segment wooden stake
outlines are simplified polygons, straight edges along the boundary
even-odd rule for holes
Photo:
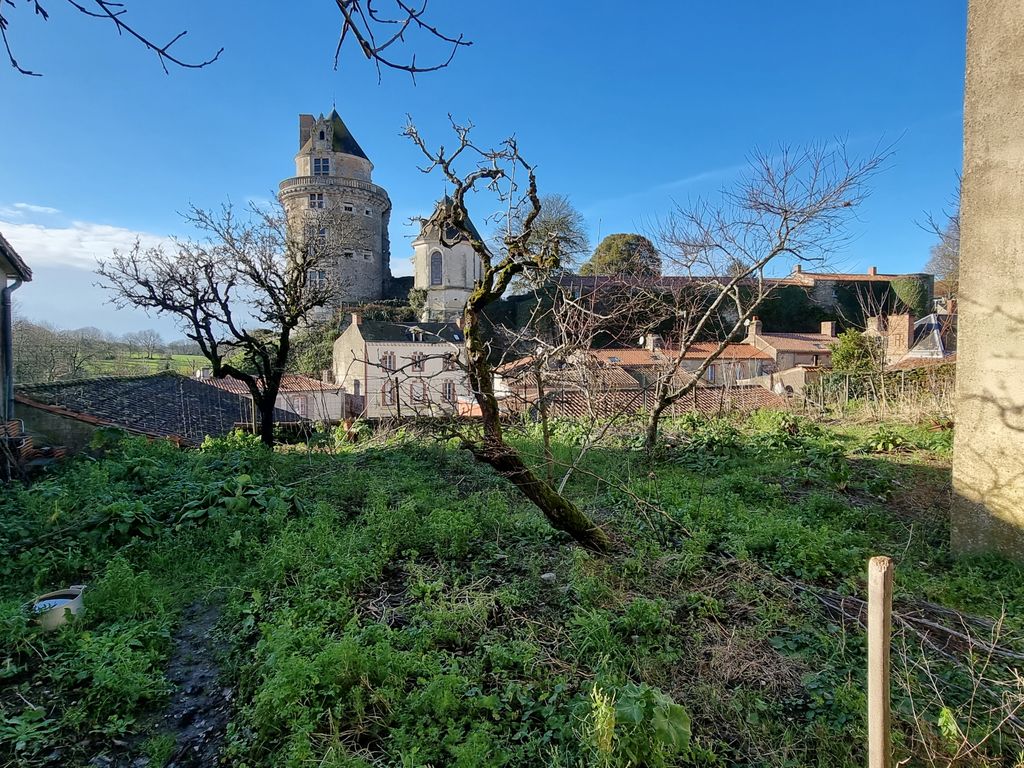
[[[887,557],[872,557],[868,565],[868,736],[869,768],[891,768],[890,716],[890,650],[893,573],[891,560]]]

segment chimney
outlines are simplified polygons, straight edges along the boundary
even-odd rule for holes
[[[913,345],[914,329],[914,317],[908,313],[888,316],[887,341],[887,357],[890,362],[894,362],[907,354]]]
[[[820,328],[820,334],[831,337],[836,337],[836,321],[822,321]]]
[[[865,332],[872,334],[880,334],[881,330],[880,318],[876,316],[866,318],[866,323]]]
[[[646,336],[645,341],[645,347],[647,350],[652,352],[663,346],[661,337],[660,335],[651,333]]]
[[[299,114],[299,149],[301,149],[309,138],[311,133],[312,128],[314,121],[313,115],[309,114]]]
[[[361,316],[359,312],[351,312],[352,325],[359,325],[361,321]]]
[[[762,324],[760,320],[757,316],[750,318],[747,338],[753,338],[762,335]]]
[[[868,275],[871,276],[877,276],[878,272],[877,271],[877,267],[875,266],[871,266],[868,270]]]
[[[800,264],[795,264],[793,268],[793,272],[794,274],[798,274],[802,273],[802,265]]]
[[[194,378],[198,380],[206,380],[212,378],[212,369],[209,367],[201,367],[195,371]]]

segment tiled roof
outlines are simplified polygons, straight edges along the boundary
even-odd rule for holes
[[[177,373],[168,371],[150,375],[96,378],[18,387],[16,398],[22,404],[90,423],[121,428],[133,432],[157,437],[176,438],[191,444],[199,444],[207,435],[220,436],[229,433],[237,424],[251,422],[252,406],[250,399],[208,385]],[[275,410],[275,419],[280,422],[296,421],[298,417],[286,411]]]
[[[665,356],[657,351],[652,351],[645,348],[605,348],[590,350],[590,354],[599,362],[606,365],[639,366],[663,366],[668,362]]]
[[[810,285],[819,280],[838,282],[891,282],[900,278],[915,276],[907,274],[859,273],[819,273],[802,271],[792,273],[788,276],[793,281]]]
[[[285,373],[282,377],[279,392],[283,393],[302,392],[336,392],[340,386],[326,384],[320,380],[298,374]],[[198,379],[203,383],[230,392],[246,396],[250,394],[248,387],[242,380],[231,377],[224,378],[212,378]]]
[[[358,143],[349,129],[335,109],[330,114],[327,119],[332,123],[332,151],[339,152],[369,160],[367,156]],[[299,152],[304,152],[312,147],[313,138],[311,134]]]
[[[374,342],[421,343],[429,344],[454,343],[461,346],[464,340],[461,329],[453,323],[434,323],[430,322],[408,323],[400,323],[366,320],[360,320],[358,325],[360,334],[365,341]],[[414,341],[413,332],[417,329],[423,333],[419,342]]]
[[[727,360],[772,359],[771,355],[749,344],[743,343],[728,343],[717,359]],[[711,355],[719,346],[719,342],[696,342],[691,345],[683,355],[683,359],[704,359]]]
[[[805,352],[818,354],[823,353],[831,353],[831,345],[837,342],[836,337],[823,334],[809,333],[761,333],[757,337],[778,351],[783,352]]]
[[[32,280],[32,272],[31,270],[2,234],[0,232],[0,258],[6,261],[10,266],[13,272],[10,276],[19,278],[27,282]]]

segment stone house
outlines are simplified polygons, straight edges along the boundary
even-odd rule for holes
[[[0,233],[0,425],[14,419],[14,392],[12,294],[25,282],[31,281],[33,273],[6,239]]]
[[[352,397],[357,414],[372,419],[454,415],[460,413],[460,404],[465,405],[473,401],[464,367],[464,338],[460,327],[454,323],[400,323],[365,320],[355,313],[334,344],[333,357],[334,382]]]
[[[279,410],[291,413],[302,420],[337,423],[353,415],[345,394],[340,386],[299,374],[285,373],[282,378],[275,406]],[[196,378],[206,384],[237,395],[251,399],[251,395],[247,386],[242,380],[231,377],[213,378],[210,374],[210,369],[204,368],[196,373]]]
[[[751,318],[745,343],[768,354],[774,362],[776,370],[783,371],[797,366],[828,367],[831,363],[831,347],[836,341],[836,325],[834,321],[822,322],[820,333],[764,333],[761,322],[757,317]]]

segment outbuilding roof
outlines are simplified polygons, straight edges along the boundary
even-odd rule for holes
[[[282,376],[279,393],[325,392],[334,392],[339,389],[339,385],[329,385],[320,380],[299,374],[286,373]],[[230,392],[248,397],[250,393],[247,385],[240,379],[231,377],[219,378],[208,377],[208,378],[197,379],[205,384]]]
[[[173,438],[188,444],[199,444],[208,436],[225,436],[238,425],[252,422],[252,403],[248,398],[220,389],[171,371],[145,375],[95,378],[20,386],[16,393],[16,400],[23,405],[96,425],[115,427],[134,433],[164,438]],[[276,408],[275,421],[285,423],[299,420],[298,415]]]

